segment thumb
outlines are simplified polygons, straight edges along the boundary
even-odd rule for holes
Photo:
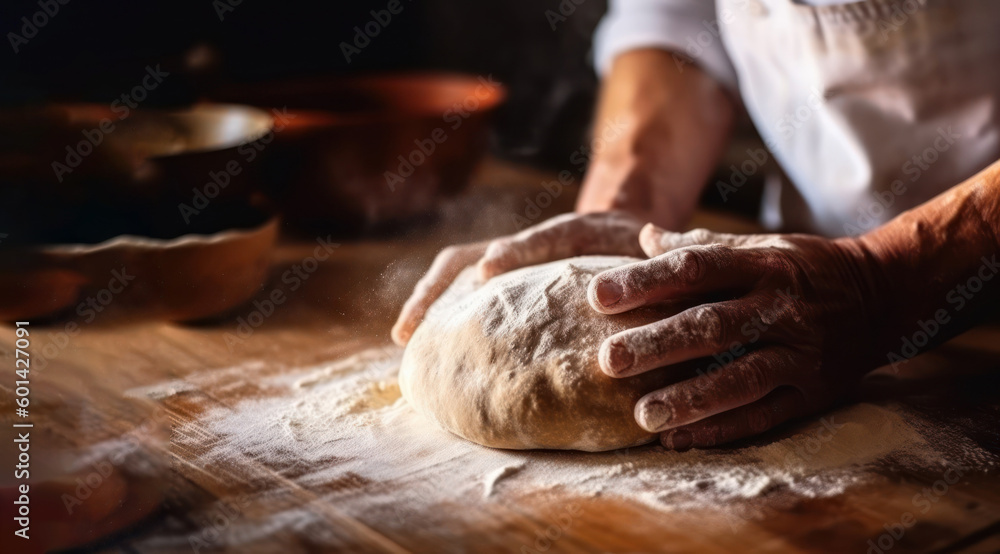
[[[738,235],[712,232],[705,229],[695,229],[684,233],[670,232],[649,222],[642,229],[639,236],[640,245],[645,254],[651,258],[676,249],[691,246],[721,244],[734,247],[751,245],[766,237],[761,235]]]

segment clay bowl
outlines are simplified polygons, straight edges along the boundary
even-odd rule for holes
[[[110,106],[66,105],[0,113],[0,123],[24,140],[0,139],[0,216],[6,236],[0,237],[0,319],[53,318],[68,317],[89,323],[107,311],[175,320],[198,319],[223,312],[243,302],[258,290],[264,279],[278,224],[254,192],[253,172],[240,157],[240,149],[273,128],[270,114],[253,108],[223,105],[199,106],[179,111],[138,111],[123,119]],[[72,151],[88,153],[76,164],[65,161]],[[52,167],[58,162],[73,169],[57,174]],[[227,176],[210,188],[213,174]],[[184,212],[183,204],[198,210]],[[195,199],[196,192],[204,194],[200,202]],[[83,140],[91,146],[80,150]]]
[[[216,217],[213,222],[224,229],[209,233],[183,234],[169,238],[154,238],[127,234],[92,243],[72,243],[55,240],[32,242],[17,241],[0,244],[0,320],[55,319],[73,321],[81,326],[98,320],[109,321],[121,316],[181,321],[202,319],[225,312],[243,303],[259,291],[267,276],[271,254],[279,229],[278,219],[248,207],[241,213],[229,208],[226,217]]]
[[[0,140],[0,187],[20,189],[28,202],[54,196],[73,201],[112,196],[118,201],[161,202],[193,197],[192,188],[203,188],[211,179],[211,174],[228,173],[225,187],[219,187],[219,199],[245,197],[252,189],[254,172],[242,170],[245,163],[241,148],[272,131],[272,118],[267,112],[246,106],[220,105],[197,106],[181,110],[136,110],[126,113],[110,106],[87,104],[62,104],[0,112],[0,126],[5,132]]]
[[[441,198],[460,192],[487,147],[489,117],[505,96],[503,87],[484,78],[438,74],[413,74],[301,80],[240,87],[218,92],[215,98],[273,109],[275,124],[274,142],[262,151],[267,191],[285,213],[290,224],[315,229],[360,232],[384,228],[433,212]]]
[[[272,132],[273,120],[267,112],[246,106],[215,104],[205,104],[178,111],[158,112],[137,112],[123,125],[121,133],[113,136],[116,148],[131,158],[129,184],[142,191],[146,198],[181,197],[193,198],[196,188],[210,200],[224,200],[245,198],[254,191],[259,183],[251,163],[252,143]]]

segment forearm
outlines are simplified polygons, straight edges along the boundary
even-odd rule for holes
[[[617,58],[603,84],[595,118],[593,148],[595,155],[577,203],[577,212],[623,210],[666,228],[677,229],[684,225],[693,212],[702,189],[724,151],[730,137],[735,111],[734,103],[722,86],[692,64],[678,63],[672,53],[655,49],[643,49],[625,53]]]
[[[884,364],[891,352],[902,358],[911,358],[914,352],[941,343],[971,327],[1000,305],[1000,259],[1000,161],[973,177],[919,207],[905,213],[883,226],[857,239],[856,243],[877,269],[870,278],[877,313],[873,312],[875,346]]]

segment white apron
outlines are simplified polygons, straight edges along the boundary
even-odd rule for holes
[[[716,0],[722,40],[738,76],[740,92],[748,112],[794,187],[787,182],[770,181],[765,196],[765,222],[776,228],[818,232],[829,235],[857,234],[872,228],[954,186],[1000,158],[1000,0],[873,0],[825,5],[810,5],[792,0]]]

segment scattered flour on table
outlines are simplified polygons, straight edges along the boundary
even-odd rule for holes
[[[500,481],[517,473],[523,469],[524,464],[517,464],[515,465],[508,465],[497,469],[487,475],[484,481],[484,498],[488,498],[492,496],[497,486]]]
[[[207,449],[201,460],[204,465],[262,465],[309,490],[321,490],[323,499],[355,517],[413,523],[414,518],[447,526],[442,511],[431,507],[458,502],[472,511],[477,503],[502,502],[505,498],[548,491],[559,496],[612,496],[663,511],[694,509],[727,510],[735,505],[775,495],[797,498],[831,497],[873,476],[857,467],[889,463],[932,468],[969,461],[955,458],[954,451],[985,460],[990,456],[960,437],[944,452],[937,438],[929,442],[920,431],[916,417],[899,408],[860,404],[839,410],[785,432],[788,437],[756,446],[675,453],[653,445],[600,453],[561,451],[504,451],[479,446],[442,431],[418,415],[401,397],[396,380],[401,351],[389,347],[370,350],[340,361],[264,378],[261,389],[276,393],[263,399],[243,401],[229,408],[210,408],[193,429],[178,428],[174,443]]]

